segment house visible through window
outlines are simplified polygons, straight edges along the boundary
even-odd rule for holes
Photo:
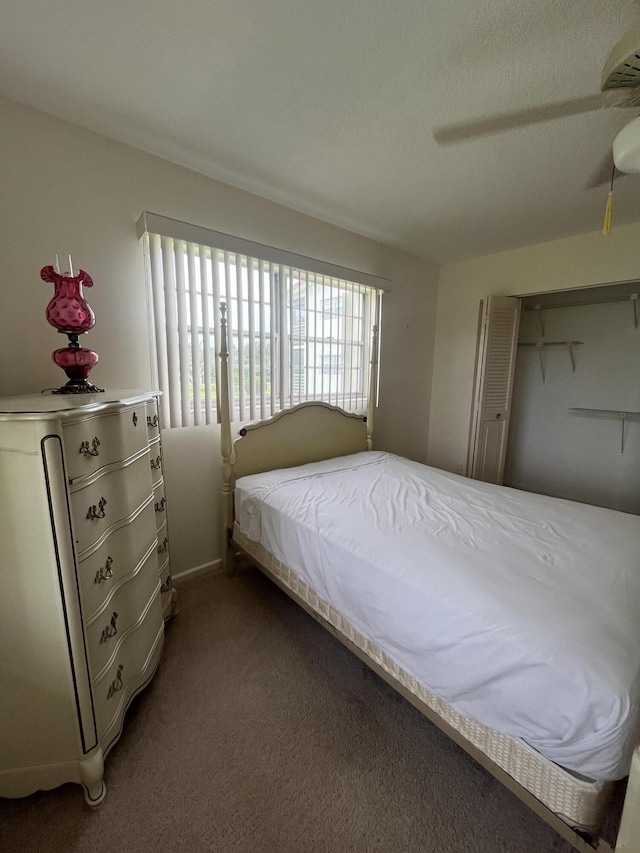
[[[227,305],[230,389],[232,410],[239,421],[267,417],[280,409],[309,400],[322,400],[352,411],[366,410],[369,387],[372,325],[378,323],[382,290],[374,276],[337,267],[146,213],[138,222],[138,233],[145,238],[157,381],[165,396],[162,401],[165,426],[215,423],[219,383],[220,303]],[[186,239],[192,230],[195,240]]]

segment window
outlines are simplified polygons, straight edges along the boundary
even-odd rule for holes
[[[329,319],[340,316],[342,309],[342,296],[331,296],[323,300],[323,315],[325,319]]]
[[[379,320],[383,279],[355,272],[151,214],[143,214],[138,223],[138,233],[145,239],[153,345],[157,385],[164,393],[162,401],[164,423],[171,426],[208,424],[216,421],[219,388],[220,304],[227,306],[230,390],[232,409],[237,420],[264,418],[285,407],[309,400],[322,400],[352,411],[366,410],[369,388],[372,328]]]

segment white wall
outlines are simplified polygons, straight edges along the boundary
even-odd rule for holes
[[[477,332],[479,301],[490,294],[515,295],[574,288],[617,281],[640,278],[640,223],[616,228],[615,223],[611,234],[592,233],[443,266],[440,270],[429,438],[429,463],[452,471],[466,462]]]
[[[426,262],[172,164],[161,159],[0,98],[0,243],[2,250],[0,289],[0,395],[27,393],[62,384],[65,378],[49,357],[61,341],[43,314],[53,288],[39,279],[40,267],[53,262],[56,253],[72,253],[74,264],[90,273],[96,285],[85,292],[98,320],[85,342],[100,354],[100,362],[90,376],[96,384],[113,389],[150,387],[150,370],[142,248],[135,235],[135,222],[143,209],[392,279],[394,290],[384,298],[380,399],[376,425],[376,446],[426,461],[437,279],[437,270]],[[218,558],[219,443],[217,427],[166,431],[164,439],[173,569],[180,573]]]

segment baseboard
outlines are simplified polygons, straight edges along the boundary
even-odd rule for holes
[[[172,573],[172,584],[177,585],[194,578],[202,574],[211,573],[217,573],[222,571],[222,559],[218,559],[186,570],[181,572]]]

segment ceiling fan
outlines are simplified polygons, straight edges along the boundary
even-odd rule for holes
[[[580,114],[608,107],[640,109],[640,21],[614,47],[606,61],[602,72],[600,93],[506,114],[491,116],[484,119],[444,126],[434,130],[433,135],[438,144],[449,144],[566,116]],[[640,173],[640,117],[633,120],[618,133],[613,144],[613,158],[616,170],[622,173]],[[608,163],[611,172],[611,160],[609,156]]]

